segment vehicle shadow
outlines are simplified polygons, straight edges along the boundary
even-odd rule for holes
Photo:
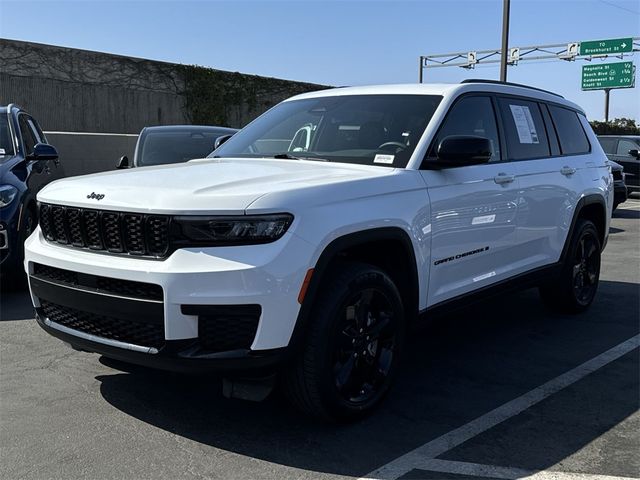
[[[629,209],[619,208],[612,214],[613,218],[638,219],[640,219],[640,210],[635,210]]]
[[[0,292],[0,321],[8,321],[32,319],[34,318],[34,311],[29,294],[26,286],[22,288],[11,288],[3,286]]]
[[[488,412],[638,334],[639,291],[637,284],[602,281],[596,302],[586,314],[574,316],[553,314],[543,310],[535,289],[496,298],[453,313],[411,337],[397,384],[382,407],[368,419],[352,425],[330,425],[318,423],[292,410],[277,393],[261,404],[223,399],[218,379],[206,377],[186,377],[139,368],[96,377],[101,383],[100,391],[106,401],[121,411],[153,426],[216,448],[283,465],[314,471],[343,475],[360,476],[427,442]],[[597,387],[611,394],[595,396],[601,400],[590,408],[597,410],[598,423],[585,418],[578,431],[538,439],[546,445],[527,468],[544,469],[559,462],[622,421],[638,409],[638,370],[636,361],[635,368],[620,369],[613,384]],[[572,399],[564,408],[573,411],[580,408]]]

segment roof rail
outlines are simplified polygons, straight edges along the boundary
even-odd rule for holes
[[[517,83],[508,82],[504,82],[496,80],[484,79],[466,79],[460,82],[461,84],[470,83],[480,83],[495,84],[513,86],[525,88],[547,93],[561,98],[565,98],[563,96],[553,92],[539,88]]]

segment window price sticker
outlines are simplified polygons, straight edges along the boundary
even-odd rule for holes
[[[538,136],[529,107],[520,105],[509,105],[511,110],[513,119],[516,127],[520,144],[538,144],[539,142]]]

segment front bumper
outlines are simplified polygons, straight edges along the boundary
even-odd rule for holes
[[[21,259],[20,250],[21,246],[19,243],[19,222],[22,208],[15,199],[13,204],[0,209],[0,264],[3,270],[8,270],[12,271],[20,266],[19,264]]]
[[[29,275],[32,300],[38,314],[38,322],[49,333],[80,349],[100,353],[106,356],[134,363],[172,370],[232,370],[257,369],[272,366],[279,361],[290,340],[300,308],[297,297],[314,251],[310,244],[290,233],[272,244],[233,247],[189,249],[178,250],[165,260],[160,261],[131,257],[123,257],[75,249],[47,242],[38,228],[25,244],[25,268]],[[51,308],[51,303],[97,318],[115,318],[120,324],[129,317],[134,323],[147,316],[161,323],[162,342],[146,352],[144,342],[127,342],[144,349],[129,348],[125,345],[111,342],[113,336],[102,337],[102,330],[94,325],[90,330],[76,331],[48,319],[45,308]],[[259,319],[249,348],[228,351],[212,351],[202,346],[202,322],[208,308],[259,306]],[[85,286],[79,288],[42,281],[34,271],[37,265],[73,272],[85,278],[142,283],[161,288],[160,299],[150,302]]]
[[[186,373],[232,373],[236,374],[270,372],[283,362],[287,354],[287,348],[260,351],[240,350],[226,352],[210,353],[203,351],[195,340],[177,340],[167,341],[163,347],[157,352],[151,353],[133,350],[126,344],[106,344],[102,339],[94,338],[65,330],[47,320],[40,309],[36,309],[36,319],[38,323],[46,332],[79,350],[100,354],[110,358],[128,363],[164,370]]]
[[[615,181],[614,184],[614,204],[617,205],[626,201],[628,197],[627,187],[623,181]]]

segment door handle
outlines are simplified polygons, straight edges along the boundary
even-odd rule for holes
[[[505,173],[499,173],[498,175],[494,177],[494,183],[502,185],[507,184],[513,182],[515,179],[515,175],[509,175]]]
[[[560,173],[566,176],[569,176],[575,173],[576,171],[576,169],[568,166],[565,166],[561,168]]]

